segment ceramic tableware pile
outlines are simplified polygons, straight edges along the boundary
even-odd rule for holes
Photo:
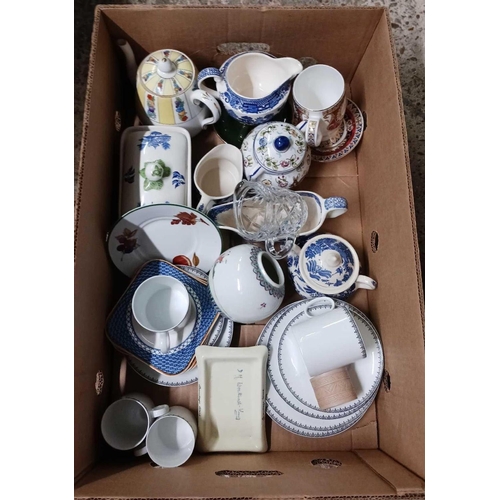
[[[128,128],[121,135],[119,217],[108,233],[107,244],[111,262],[131,280],[108,317],[106,335],[115,348],[126,356],[130,368],[155,385],[173,388],[198,382],[198,419],[186,408],[164,404],[156,407],[147,395],[133,393],[113,403],[104,414],[101,429],[106,442],[117,450],[132,450],[136,456],[147,455],[161,467],[177,467],[190,458],[196,444],[201,451],[267,451],[263,411],[288,431],[305,437],[327,437],[345,431],[361,419],[376,396],[383,370],[383,350],[377,330],[360,310],[343,301],[359,288],[374,290],[378,283],[361,273],[358,255],[352,245],[339,235],[318,233],[326,218],[341,217],[348,209],[348,201],[332,192],[326,198],[308,190],[296,190],[317,162],[338,160],[351,152],[361,140],[364,125],[360,109],[346,97],[344,79],[337,69],[319,63],[304,69],[299,60],[257,52],[244,52],[231,57],[219,68],[198,69],[188,55],[173,49],[155,50],[138,65],[127,41],[119,40],[129,78],[135,87],[138,120],[142,125]],[[269,319],[254,347],[230,347],[235,323],[249,324]],[[213,124],[222,143],[214,147],[191,169],[192,139]],[[304,299],[282,308],[286,279],[278,259],[284,259],[294,288]],[[193,193],[200,201],[193,205]]]

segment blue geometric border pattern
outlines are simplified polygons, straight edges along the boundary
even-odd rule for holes
[[[152,377],[143,371],[139,366],[131,364],[132,369],[138,373],[144,378],[157,385],[165,387],[179,387],[196,383],[198,380],[197,376],[193,377],[182,382],[169,382],[169,384],[160,383]],[[221,331],[224,331],[227,327],[228,333],[229,331],[226,341],[217,347],[229,347],[231,343],[233,335],[233,331],[234,325],[232,321],[226,318],[220,317],[218,321],[220,321],[222,325]],[[212,338],[208,345],[213,345],[218,341]],[[190,369],[188,373],[191,371]]]
[[[325,209],[329,210],[333,208],[341,209],[345,208],[346,209],[348,208],[348,204],[346,199],[342,197],[328,197],[330,198],[326,198],[324,203],[325,205]]]
[[[263,252],[263,250],[256,246],[252,246],[250,255],[250,259],[252,266],[254,272],[260,284],[270,295],[279,299],[284,297],[285,292],[285,288],[284,284],[280,286],[275,287],[268,283],[268,282],[262,274],[258,264],[257,259],[259,253]]]
[[[107,321],[107,335],[110,341],[123,351],[143,361],[163,373],[173,375],[180,373],[186,368],[193,356],[196,348],[201,342],[206,333],[213,325],[219,314],[208,287],[166,261],[154,260],[145,264],[133,280],[113,310]],[[193,331],[185,341],[166,353],[148,346],[141,341],[135,333],[131,320],[130,308],[132,299],[136,289],[142,282],[151,277],[158,275],[165,275],[173,277],[181,281],[185,286],[195,303],[197,311],[196,321]]]
[[[294,397],[304,405],[318,412],[328,413],[332,415],[319,416],[308,412],[296,407],[293,408],[305,415],[315,418],[323,419],[339,418],[354,413],[370,399],[378,387],[382,377],[382,353],[377,333],[370,326],[358,313],[345,307],[349,312],[365,325],[375,341],[378,361],[377,366],[377,372],[373,382],[369,389],[365,392],[364,396],[346,405],[323,410],[312,403],[305,400],[298,394],[294,391],[286,376],[282,367],[283,361],[283,344],[289,329],[305,312],[302,312],[295,316],[289,323],[283,332],[280,339],[278,347],[278,364],[280,374],[287,388]],[[366,350],[358,328],[356,323],[356,329],[358,338],[358,342],[364,353],[363,358],[366,358]],[[329,307],[328,305],[313,307],[312,310],[325,309]],[[273,377],[271,368],[269,368],[270,378]],[[278,392],[277,385],[273,381],[273,384]],[[281,398],[285,399],[284,394]]]
[[[356,412],[361,407],[375,394],[377,389],[381,382],[383,365],[384,361],[380,338],[374,326],[368,318],[358,309],[345,302],[334,298],[336,307],[343,307],[348,310],[353,315],[364,323],[375,341],[379,361],[374,382],[363,398],[358,399],[347,405],[339,406],[326,410],[320,410],[304,401],[294,393],[287,380],[283,377],[285,384],[292,394],[303,404],[313,409],[335,414],[340,413],[347,415]],[[268,362],[268,375],[275,389],[282,399],[294,409],[308,416],[314,416],[314,418],[322,418],[331,419],[331,417],[320,417],[303,412],[290,402],[280,390],[272,372],[271,365],[272,348],[270,344],[272,339],[275,335],[277,326],[283,321],[288,312],[299,307],[310,301],[308,300],[302,300],[289,305],[282,309],[274,316],[279,315],[278,321],[273,321],[274,317],[267,323],[258,340],[257,345],[266,345],[269,351]],[[326,305],[314,307],[312,310],[330,307]],[[269,328],[270,330],[268,341],[263,341],[268,335]],[[278,348],[278,362],[280,363],[279,355],[280,351]],[[283,339],[284,335],[280,338]]]

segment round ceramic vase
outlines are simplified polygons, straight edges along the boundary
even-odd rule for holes
[[[260,321],[272,315],[279,309],[285,295],[284,275],[277,261],[258,246],[247,244],[243,244],[231,248],[219,256],[209,275],[209,284],[212,295],[218,307],[225,316],[236,322],[246,324]]]

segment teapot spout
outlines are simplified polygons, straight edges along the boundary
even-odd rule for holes
[[[130,45],[125,39],[120,39],[116,41],[118,46],[121,49],[125,57],[126,67],[127,71],[127,75],[132,84],[135,85],[136,83],[137,65],[135,59],[134,54]]]
[[[297,76],[303,69],[301,62],[296,59],[288,57],[282,57],[284,58],[279,58],[274,61],[277,66],[281,69],[282,75],[282,80],[278,87],[281,87],[285,83]]]

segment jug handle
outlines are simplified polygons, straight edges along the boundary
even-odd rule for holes
[[[202,69],[199,73],[197,82],[200,89],[203,90],[212,96],[220,99],[220,95],[217,90],[213,90],[207,87],[203,82],[205,80],[209,78],[214,78],[215,82],[218,83],[222,81],[222,77],[218,68],[212,67]]]
[[[197,89],[191,92],[190,97],[191,102],[195,105],[199,105],[201,103],[207,106],[213,116],[208,117],[203,120],[201,124],[204,129],[208,125],[216,123],[219,119],[221,114],[221,110],[220,106],[218,102],[213,96],[209,94],[204,90]]]
[[[326,218],[334,218],[339,216],[347,212],[348,208],[348,203],[346,199],[342,197],[338,197],[334,196],[335,197],[329,197],[323,200],[323,207],[326,212]]]
[[[378,285],[376,281],[369,277],[363,275],[359,275],[355,283],[355,290],[360,289],[374,290],[376,289]]]

